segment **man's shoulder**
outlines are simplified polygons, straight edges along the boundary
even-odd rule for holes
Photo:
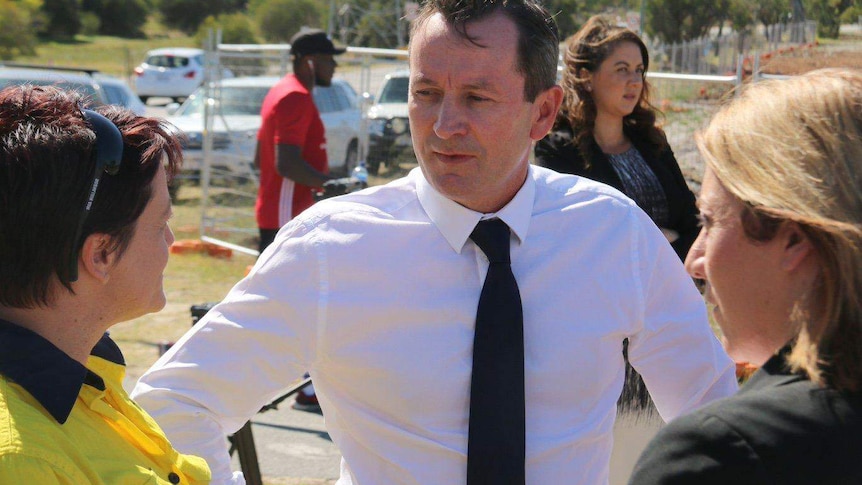
[[[286,76],[270,88],[263,101],[263,108],[272,107],[283,103],[298,102],[310,102],[312,98],[311,94],[307,88],[300,83],[294,77]]]
[[[533,166],[533,176],[536,182],[537,192],[537,203],[546,204],[552,206],[560,206],[564,208],[576,204],[603,204],[631,209],[637,206],[630,198],[612,186],[581,176],[561,173],[544,167]]]
[[[418,203],[415,182],[409,177],[403,177],[382,185],[374,186],[358,191],[318,202],[299,216],[309,221],[317,222],[321,219],[356,219],[381,218],[396,219],[401,217],[401,211],[410,206]]]

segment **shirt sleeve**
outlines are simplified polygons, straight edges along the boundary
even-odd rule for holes
[[[709,325],[704,301],[674,251],[648,217],[640,211],[633,211],[633,221],[635,244],[635,281],[640,282],[642,299],[642,320],[638,331],[629,337],[629,358],[632,365],[642,376],[661,416],[666,422],[682,414],[688,413],[711,401],[734,394],[738,388],[734,364],[726,353]]]
[[[273,118],[274,124],[274,144],[279,145],[292,145],[304,147],[309,128],[311,124],[314,107],[311,97],[297,93],[291,93],[276,104]]]
[[[233,288],[222,302],[213,308],[140,378],[131,395],[159,424],[175,448],[181,452],[203,457],[210,465],[214,484],[238,483],[231,470],[226,436],[236,431],[258,411],[301,377],[312,361],[316,349],[317,295],[316,257],[300,224],[297,218],[284,228],[274,244],[277,248],[258,260],[250,274]]]
[[[629,485],[722,485],[731,484],[738,485],[774,483],[775,479],[769,477],[759,458],[747,441],[726,422],[714,416],[695,414],[678,419],[661,430],[647,446],[636,464],[629,481]]]

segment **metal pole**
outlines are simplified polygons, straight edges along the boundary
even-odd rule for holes
[[[327,36],[331,38],[333,37],[334,27],[334,17],[336,14],[335,4],[335,0],[330,0],[329,14],[327,30]]]
[[[644,37],[645,29],[645,22],[646,4],[647,0],[641,0],[640,9],[640,30],[639,35]]]
[[[395,5],[396,22],[395,23],[396,29],[397,47],[399,48],[405,45],[404,42],[402,24],[403,18],[403,11],[401,7],[401,0],[396,0]]]

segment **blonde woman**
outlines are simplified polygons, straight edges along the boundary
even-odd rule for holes
[[[703,228],[685,262],[691,276],[706,280],[705,296],[725,335],[727,351],[736,361],[748,361],[761,366],[737,395],[717,402],[671,423],[659,433],[639,460],[630,483],[637,484],[813,484],[862,484],[862,467],[857,463],[862,445],[862,73],[855,70],[820,70],[785,81],[766,81],[751,86],[721,110],[697,140],[707,165],[699,200]]]

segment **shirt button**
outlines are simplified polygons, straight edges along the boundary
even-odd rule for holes
[[[180,478],[176,473],[172,472],[168,474],[168,480],[173,484],[179,484],[180,482]]]

